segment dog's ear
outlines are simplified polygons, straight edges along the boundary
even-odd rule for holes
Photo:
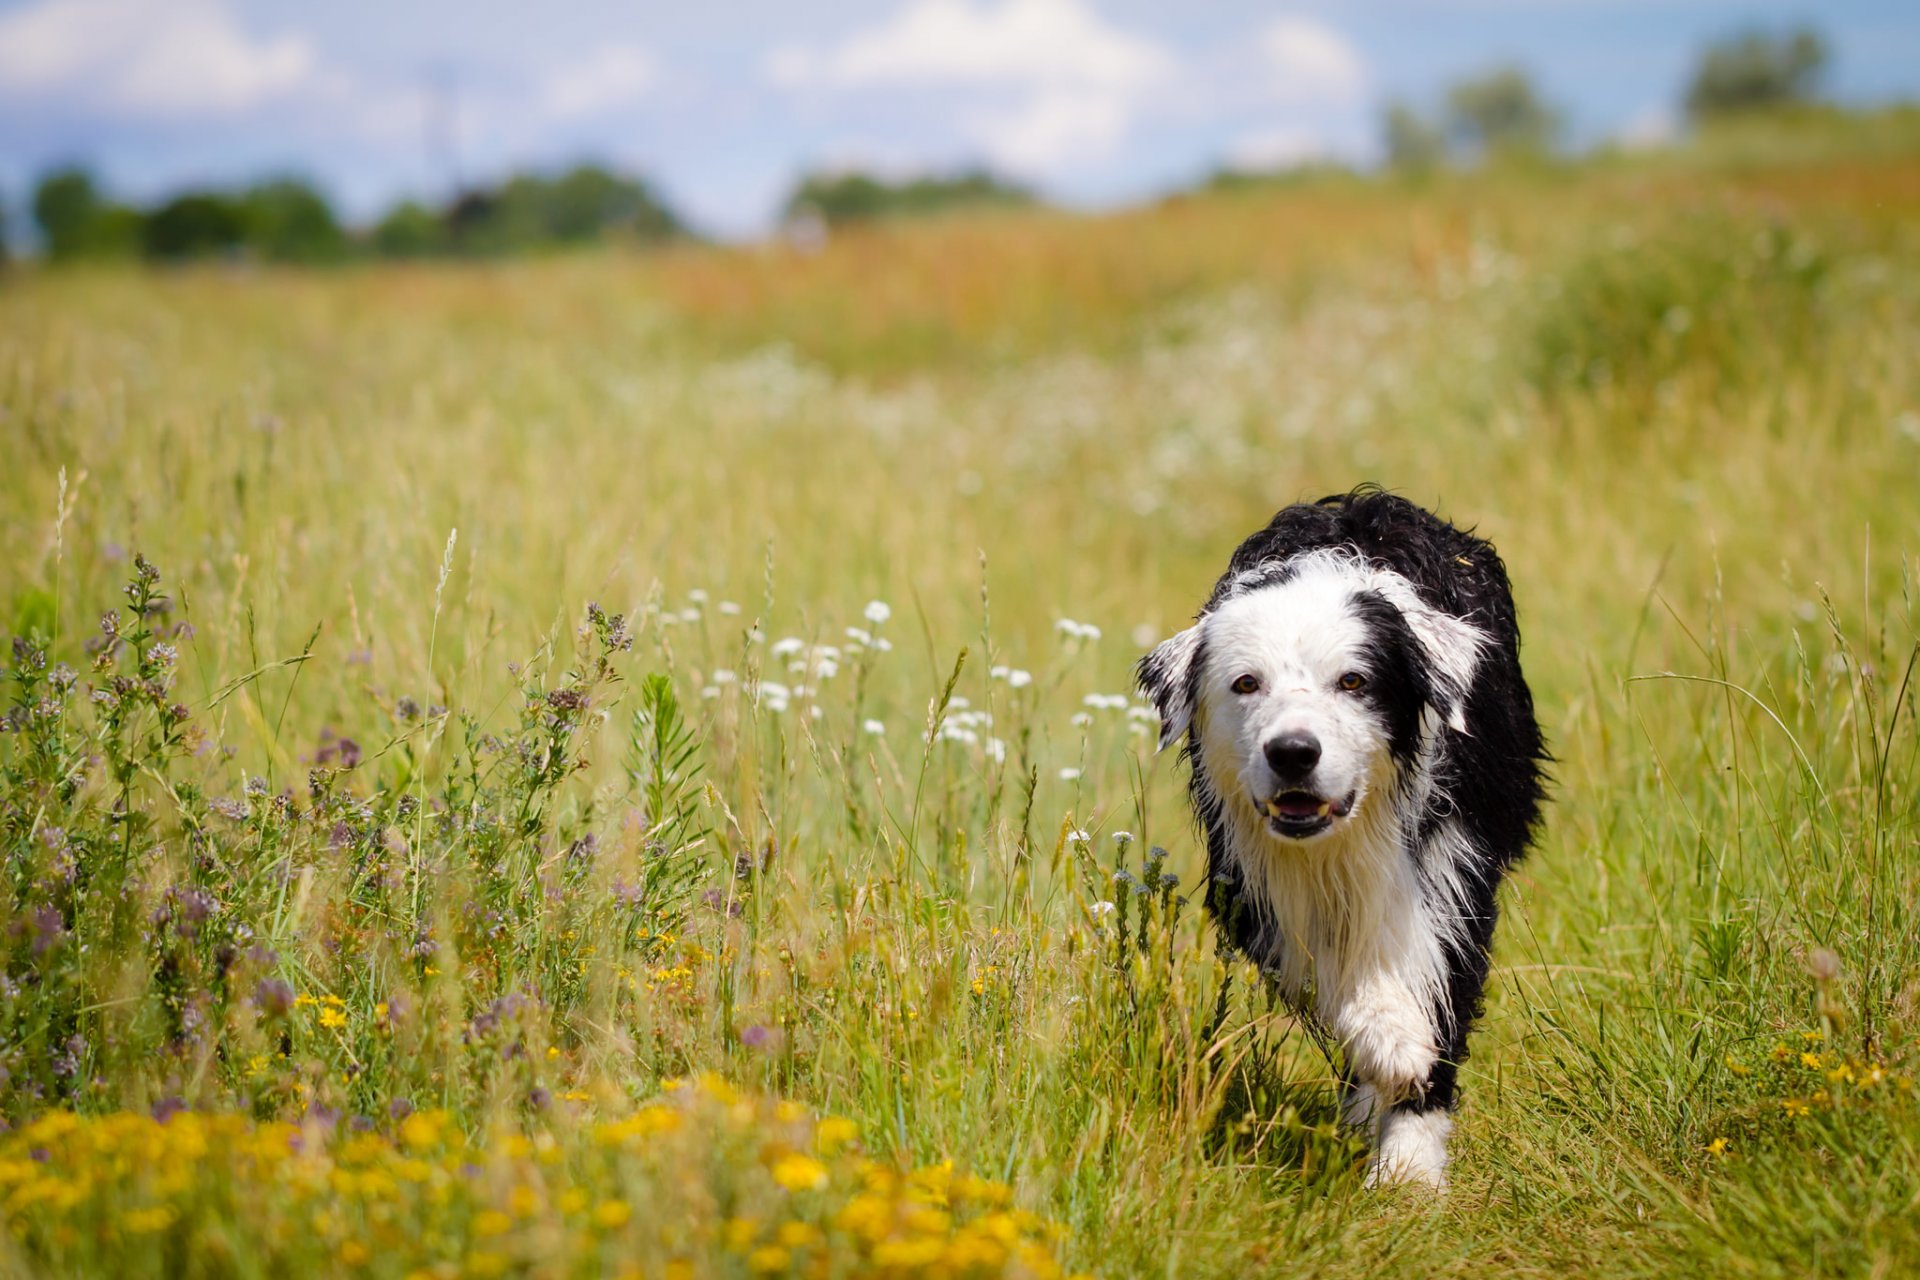
[[[1422,608],[1413,608],[1402,611],[1409,627],[1422,648],[1427,662],[1430,687],[1430,701],[1445,723],[1457,732],[1467,732],[1464,708],[1481,654],[1489,641],[1487,634],[1465,619],[1444,612]]]
[[[1159,748],[1164,749],[1187,732],[1192,722],[1193,666],[1200,653],[1202,626],[1198,623],[1161,643],[1142,658],[1136,667],[1136,679],[1139,687],[1155,705],[1161,722]]]

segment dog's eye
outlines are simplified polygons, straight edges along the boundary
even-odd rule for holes
[[[1359,672],[1349,672],[1342,675],[1338,681],[1338,686],[1342,691],[1353,692],[1363,688],[1367,682],[1365,676]]]
[[[1257,692],[1260,686],[1258,678],[1251,674],[1244,674],[1232,681],[1231,689],[1235,694],[1245,695]]]

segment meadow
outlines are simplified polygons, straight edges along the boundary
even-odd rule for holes
[[[1913,676],[1920,637],[1920,139],[1910,121],[1869,146],[1705,150],[1512,172],[1242,189],[1098,217],[1006,210],[846,233],[815,254],[777,246],[336,270],[16,271],[0,283],[0,630],[7,631],[0,807],[8,896],[0,939],[0,1275],[1897,1276],[1920,1266],[1920,743]],[[1377,480],[1493,538],[1511,569],[1556,783],[1544,838],[1506,890],[1488,1010],[1466,1068],[1450,1194],[1364,1189],[1364,1150],[1335,1124],[1334,1066],[1257,977],[1214,946],[1180,772],[1130,685],[1137,655],[1190,618],[1234,544],[1281,504]]]

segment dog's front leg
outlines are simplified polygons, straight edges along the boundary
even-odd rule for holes
[[[1348,1122],[1369,1127],[1375,1150],[1368,1183],[1418,1182],[1438,1189],[1444,1187],[1447,1143],[1452,1120],[1446,1105],[1429,1105],[1427,1088],[1439,1058],[1438,1033],[1430,1003],[1420,998],[1411,985],[1392,973],[1378,973],[1356,982],[1329,1019],[1344,1050],[1352,1079],[1343,1110]]]

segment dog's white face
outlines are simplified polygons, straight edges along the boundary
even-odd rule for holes
[[[1195,725],[1198,755],[1225,799],[1249,805],[1275,836],[1293,840],[1315,840],[1356,815],[1376,782],[1384,782],[1391,769],[1388,727],[1367,694],[1375,675],[1368,628],[1349,604],[1352,587],[1327,574],[1264,588],[1226,602],[1208,620],[1206,659],[1196,690]]]
[[[1459,692],[1468,687],[1483,635],[1461,619],[1426,609],[1406,579],[1344,555],[1314,554],[1284,565],[1262,566],[1192,627],[1159,646],[1142,663],[1140,679],[1162,713],[1163,745],[1192,729],[1194,762],[1218,798],[1281,842],[1316,841],[1359,819],[1369,801],[1388,791],[1396,772],[1414,765],[1429,734],[1443,721],[1464,729]]]

